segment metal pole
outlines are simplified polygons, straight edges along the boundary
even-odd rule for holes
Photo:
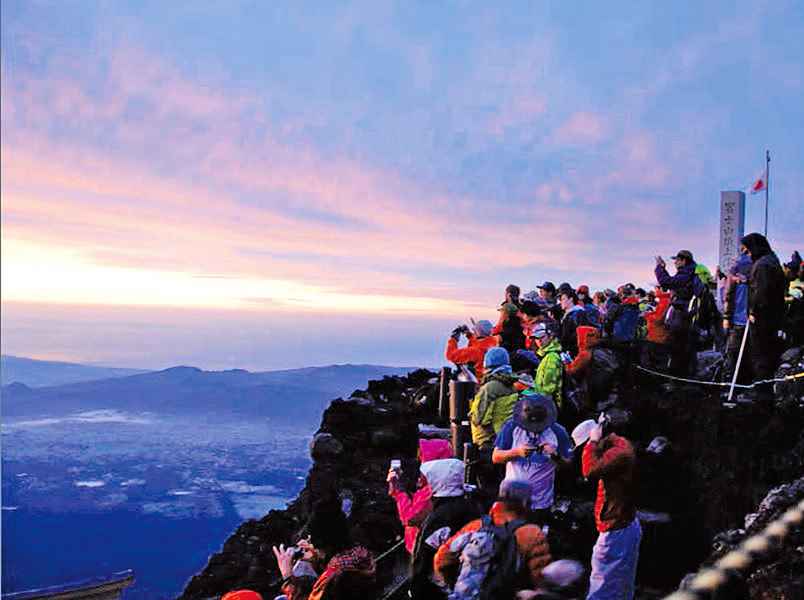
[[[765,194],[765,223],[764,234],[767,239],[768,221],[768,213],[769,191],[769,167],[770,159],[769,150],[766,150],[766,165]]]
[[[750,323],[750,319],[747,318],[744,332],[735,369],[732,380],[727,401],[731,402],[739,372],[747,339]]]

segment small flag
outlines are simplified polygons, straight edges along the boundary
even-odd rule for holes
[[[763,169],[761,173],[754,179],[748,189],[749,193],[754,194],[758,193],[767,189],[767,170]]]

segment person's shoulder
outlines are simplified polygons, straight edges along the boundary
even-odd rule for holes
[[[566,428],[557,421],[550,426],[553,431],[556,435],[564,437],[568,439],[569,435]]]

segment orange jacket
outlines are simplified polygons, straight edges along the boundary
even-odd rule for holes
[[[472,336],[468,338],[468,345],[464,348],[458,348],[458,342],[455,338],[450,337],[447,343],[445,354],[446,360],[458,364],[472,363],[475,367],[475,371],[478,381],[482,380],[484,372],[483,363],[485,353],[489,348],[498,346],[498,341],[497,336],[493,335],[487,337],[479,338]]]
[[[526,524],[516,530],[515,535],[518,551],[528,569],[531,581],[535,587],[540,582],[543,568],[551,562],[550,550],[546,538],[539,527],[533,524]],[[434,559],[434,570],[437,576],[453,585],[459,569],[459,555],[450,550],[450,545],[460,534],[476,531],[480,529],[482,522],[479,518],[470,522],[439,547]],[[489,513],[494,524],[498,526],[502,525],[521,517],[511,511],[501,502],[495,502]]]
[[[647,325],[647,340],[659,344],[666,344],[670,342],[670,333],[664,322],[667,311],[671,303],[671,293],[661,290],[657,290],[656,295],[658,303],[654,311],[648,312],[644,315]]]
[[[600,332],[596,327],[590,326],[579,326],[576,330],[578,345],[578,355],[570,364],[566,366],[566,372],[571,376],[583,375],[592,362],[592,350],[598,343],[600,339]]]

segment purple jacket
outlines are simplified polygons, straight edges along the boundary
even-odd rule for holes
[[[692,263],[681,267],[674,276],[670,276],[665,267],[661,265],[657,265],[655,269],[655,273],[658,284],[664,289],[674,291],[674,296],[672,302],[673,307],[686,310],[689,303],[693,295],[694,283],[696,277],[695,270],[696,264]]]

